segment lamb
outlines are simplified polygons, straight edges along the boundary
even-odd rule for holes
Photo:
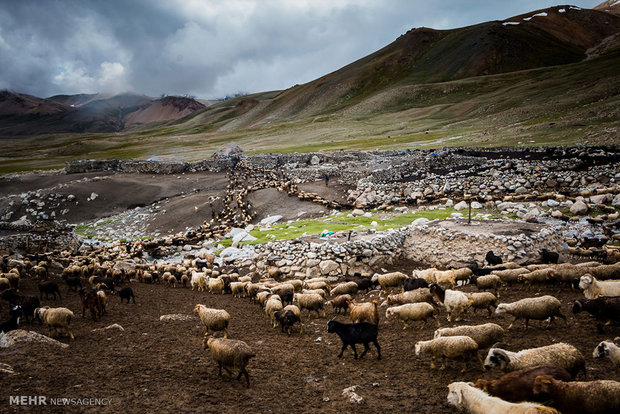
[[[70,322],[74,315],[72,311],[63,307],[55,308],[51,308],[48,306],[35,309],[35,314],[39,320],[39,321],[44,323],[48,326],[51,337],[52,327],[56,333],[61,329],[67,332],[71,340],[75,339],[73,334],[69,326]]]
[[[602,296],[620,296],[620,281],[605,281],[603,282],[599,281],[590,274],[586,274],[580,278],[579,288],[582,289],[584,294],[587,299],[593,299]]]
[[[345,349],[350,345],[354,353],[354,359],[358,358],[357,352],[355,344],[364,344],[365,349],[360,356],[362,359],[368,351],[370,341],[374,344],[378,354],[377,359],[381,360],[381,349],[377,339],[378,331],[378,325],[364,322],[358,323],[342,323],[334,320],[328,321],[328,333],[336,333],[340,338],[343,344],[338,358],[341,358]]]
[[[387,306],[397,305],[401,305],[407,303],[413,303],[426,302],[434,305],[433,297],[429,289],[430,288],[421,288],[416,290],[408,291],[398,294],[388,295],[387,300]]]
[[[380,274],[376,274],[372,277],[372,281],[377,281],[380,285],[383,290],[387,291],[388,288],[393,287],[398,287],[402,286],[404,282],[408,277],[406,274],[399,272],[391,272],[393,273]]]
[[[537,413],[554,414],[561,414],[556,410],[539,404],[527,402],[515,403],[505,401],[499,398],[490,396],[486,393],[465,382],[454,382],[448,385],[449,391],[447,398],[448,403],[460,409],[464,408],[469,414],[487,414],[491,413],[512,414],[533,414]]]
[[[206,333],[224,331],[224,338],[227,338],[228,334],[227,330],[230,320],[230,315],[225,310],[209,308],[201,304],[197,304],[192,310],[198,314],[207,331]]]
[[[585,376],[585,359],[578,349],[571,345],[564,343],[558,343],[541,347],[522,350],[518,352],[512,352],[499,348],[491,348],[488,352],[484,365],[485,369],[489,370],[494,367],[498,367],[505,372],[513,371],[539,365],[554,365],[565,369],[570,373],[573,378],[582,370]]]
[[[189,283],[190,279],[189,278],[186,274],[183,274],[181,277],[181,278],[180,282],[183,288],[186,288]]]
[[[229,373],[231,368],[240,370],[236,379],[239,380],[242,374],[245,376],[247,388],[250,386],[249,377],[246,367],[250,359],[256,355],[248,345],[244,342],[239,340],[219,338],[209,337],[205,336],[203,340],[203,349],[210,348],[211,357],[218,365],[219,371],[218,375],[221,376],[223,367]]]
[[[527,331],[529,319],[540,320],[550,318],[550,324],[556,316],[562,318],[568,327],[568,322],[566,318],[561,312],[561,302],[556,298],[546,294],[545,296],[533,298],[527,298],[511,303],[502,303],[497,306],[495,313],[499,315],[506,313],[511,315],[515,318],[508,328],[511,329],[514,323],[520,319],[525,319],[525,328]]]
[[[551,251],[545,248],[544,247],[541,251],[541,262],[550,264],[553,263],[557,264],[559,260],[559,254],[556,252]]]
[[[465,293],[469,300],[470,300],[469,305],[473,310],[474,314],[477,309],[487,309],[490,317],[493,311],[492,308],[497,308],[497,298],[492,293],[488,292],[476,292],[474,293]]]
[[[224,289],[225,285],[223,280],[220,278],[209,278],[207,282],[207,287],[208,291],[212,294],[217,293],[224,294]]]
[[[450,328],[451,327],[437,329],[434,334],[434,338],[450,336],[468,336],[474,340],[477,344],[479,349],[485,349],[498,342],[503,338],[504,330],[499,325],[492,323],[487,323],[485,324],[469,326],[471,325],[463,325]]]
[[[614,343],[610,341],[601,341],[593,351],[593,358],[598,359],[606,358],[610,359],[615,368],[620,368],[620,347]],[[616,340],[620,339],[620,338],[616,338]]]
[[[206,277],[204,272],[200,272],[192,271],[192,276],[190,280],[191,289],[194,290],[196,287],[198,291],[205,291],[207,288],[207,284]]]
[[[335,313],[340,313],[341,309],[343,312],[345,315],[348,309],[348,302],[353,300],[352,296],[348,294],[344,294],[336,297],[330,301],[326,302],[330,304],[331,304],[334,309]]]
[[[445,285],[449,285],[452,289],[456,286],[457,281],[462,280],[467,280],[472,274],[472,270],[466,267],[459,269],[454,269],[445,271],[435,270],[434,275],[435,283],[442,286]]]
[[[620,412],[620,382],[608,380],[602,380],[587,382],[566,382],[555,379],[549,375],[537,376],[534,382],[533,391],[536,394],[542,393],[549,394],[552,398],[555,406],[564,414],[587,414],[616,413]]]
[[[467,361],[475,356],[482,366],[482,361],[478,352],[478,346],[476,342],[468,336],[447,336],[425,341],[418,341],[415,345],[415,354],[419,356],[428,354],[431,355],[431,361],[430,368],[435,369],[434,359],[438,357],[442,357],[442,365],[439,370],[443,370],[445,367],[446,358],[451,359],[461,359],[464,363],[464,367],[462,373],[466,371],[467,367]]]
[[[15,291],[19,291],[19,289],[20,275],[18,270],[14,268],[9,271],[5,276],[8,280],[10,285],[10,288],[14,289]]]
[[[346,294],[353,294],[357,293],[358,287],[357,283],[353,282],[345,282],[339,284],[330,291],[330,295],[332,296],[336,296]]]
[[[310,313],[314,310],[317,314],[317,319],[320,315],[319,311],[322,311],[322,317],[326,317],[326,314],[324,310],[324,303],[323,299],[320,295],[316,294],[312,294],[294,293],[294,302],[298,304],[298,305],[301,310],[306,309],[308,310],[308,317],[310,317]]]
[[[426,326],[427,318],[433,318],[439,327],[439,323],[433,314],[435,310],[433,306],[427,303],[410,303],[388,308],[386,311],[386,318],[388,319],[395,315],[403,322],[403,330],[409,327],[408,326],[407,321],[417,321],[421,320],[425,322],[420,326],[420,330]]]
[[[330,291],[330,287],[329,283],[321,280],[317,281],[306,281],[305,285],[305,289],[310,290],[322,289],[326,291]]]
[[[351,301],[347,303],[349,304],[350,317],[353,323],[366,322],[376,324],[378,325],[379,321],[378,304],[376,301],[361,303],[356,303],[355,301]]]
[[[282,310],[283,307],[281,299],[279,295],[271,295],[265,304],[265,313],[270,317],[272,325],[273,325],[274,329],[277,325],[274,313],[276,311]]]
[[[9,281],[8,278],[2,277],[0,277],[0,291],[11,289],[11,286]]]
[[[128,305],[131,298],[133,302],[135,305],[135,297],[132,288],[127,286],[128,287],[124,287],[119,290],[119,296],[121,300],[121,303],[123,303],[123,299],[127,299],[127,303]]]
[[[571,381],[572,377],[565,369],[551,365],[526,368],[508,373],[497,379],[488,381],[483,379],[478,379],[474,386],[492,395],[511,402],[530,401],[544,401],[549,398],[545,395],[534,395],[533,390],[534,381],[537,376],[544,375],[550,375],[554,378],[564,381]]]
[[[49,298],[48,294],[53,294],[54,300],[56,300],[56,294],[58,294],[58,298],[62,299],[60,293],[58,284],[54,282],[50,281],[43,281],[39,282],[38,287],[40,294],[40,298],[41,300],[44,292],[47,300]]]
[[[616,296],[611,297],[607,296],[601,296],[594,299],[581,299],[574,302],[572,310],[574,314],[576,314],[584,310],[590,313],[597,321],[597,328],[600,333],[603,333],[603,325],[606,325],[612,322],[620,322],[620,297]]]
[[[447,320],[451,322],[452,315],[456,315],[455,321],[460,320],[460,316],[466,311],[471,302],[465,293],[459,291],[447,289],[447,290],[442,289],[439,285],[433,283],[430,285],[429,290],[437,300],[444,305],[448,314]]]

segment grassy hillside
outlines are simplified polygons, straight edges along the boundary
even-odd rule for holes
[[[620,63],[620,17],[607,13],[559,6],[497,22],[490,22],[458,29],[442,31],[424,28],[411,30],[381,50],[311,82],[281,91],[273,91],[238,97],[203,108],[176,120],[154,122],[111,133],[66,133],[0,138],[3,151],[0,160],[0,173],[32,169],[62,167],[67,160],[122,157],[146,159],[153,156],[190,161],[206,158],[230,141],[236,141],[247,153],[329,151],[343,149],[413,149],[446,146],[484,146],[602,144],[618,143],[620,126],[620,77],[616,74]],[[113,105],[104,109],[114,112]]]

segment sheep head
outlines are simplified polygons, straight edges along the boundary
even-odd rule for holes
[[[491,348],[484,362],[484,367],[486,371],[494,367],[499,367],[503,370],[509,362],[509,358],[503,349]]]
[[[594,349],[593,356],[596,359],[605,358],[609,356],[609,346],[607,342],[603,341]]]
[[[593,282],[593,276],[589,274],[586,274],[580,278],[579,287],[582,290],[584,290],[588,288]]]
[[[448,393],[447,399],[448,403],[459,408],[462,404],[463,397],[462,390],[464,383],[458,383],[453,383],[448,385],[449,391],[449,395]]]

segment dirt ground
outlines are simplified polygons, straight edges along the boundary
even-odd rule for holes
[[[271,327],[267,317],[259,306],[229,295],[212,295],[187,289],[135,283],[136,304],[121,304],[117,295],[110,298],[107,315],[97,322],[82,317],[77,295],[61,285],[63,300],[42,300],[44,305],[69,307],[76,314],[72,326],[76,339],[59,338],[70,347],[63,350],[40,344],[28,344],[0,350],[0,362],[12,365],[15,375],[0,374],[2,389],[0,412],[40,412],[40,408],[9,406],[9,396],[24,395],[76,398],[112,398],[111,405],[94,408],[98,412],[214,412],[239,413],[258,412],[283,413],[350,412],[374,412],[449,413],[455,410],[446,404],[447,386],[452,381],[474,381],[478,378],[495,378],[501,374],[497,371],[485,372],[473,361],[466,373],[460,374],[461,365],[452,363],[445,371],[429,370],[429,359],[414,356],[415,341],[431,339],[436,326],[431,323],[420,331],[417,325],[403,331],[399,321],[384,319],[386,309],[382,307],[379,337],[383,358],[378,362],[374,346],[364,359],[354,360],[350,349],[339,359],[340,340],[326,331],[327,320],[336,315],[329,307],[326,319],[304,319],[304,334],[295,333],[290,337]],[[526,333],[521,322],[508,332],[503,342],[508,350],[516,350],[564,341],[575,346],[585,355],[588,379],[620,379],[620,372],[614,370],[608,360],[594,360],[591,355],[594,348],[600,341],[620,335],[620,326],[607,327],[607,333],[599,334],[588,314],[571,315],[571,302],[583,295],[568,288],[545,287],[528,291],[520,286],[501,290],[501,301],[508,302],[529,296],[552,294],[561,300],[564,314],[568,316],[570,327],[557,320],[549,329],[544,322],[533,321]],[[247,342],[257,355],[248,364],[251,387],[225,373],[218,378],[216,365],[200,344],[204,330],[196,316],[190,321],[160,322],[160,315],[176,313],[191,315],[196,303],[227,310],[231,314],[230,337]],[[493,321],[506,328],[510,321],[501,317],[490,317],[480,310],[476,316],[469,315],[467,323],[477,324]],[[363,404],[353,404],[342,396],[343,389],[357,385],[355,392],[363,398]],[[24,294],[37,294],[35,281],[26,279],[22,285]],[[91,331],[114,323],[120,324],[126,330]],[[25,329],[48,334],[46,326],[25,324]],[[378,291],[358,295],[358,300],[377,299]],[[438,312],[442,327],[449,326],[444,309]],[[3,303],[2,320],[8,319],[8,307]],[[84,407],[71,407],[62,411],[81,412]],[[348,317],[340,315],[337,320],[348,321]],[[473,291],[474,287],[466,286],[465,291]]]

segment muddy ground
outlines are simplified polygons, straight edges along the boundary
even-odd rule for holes
[[[118,296],[110,297],[107,314],[98,322],[82,317],[77,295],[62,284],[63,300],[43,300],[43,304],[68,307],[77,314],[71,325],[77,339],[59,338],[70,345],[68,349],[57,349],[48,345],[30,344],[0,350],[0,362],[12,365],[16,374],[0,374],[1,387],[0,412],[41,412],[40,408],[9,406],[9,396],[24,395],[76,398],[112,398],[111,405],[94,408],[98,412],[208,412],[247,413],[376,412],[447,413],[455,411],[446,403],[447,385],[454,381],[475,381],[478,377],[494,378],[500,375],[498,371],[485,372],[473,361],[467,373],[460,374],[461,364],[452,364],[444,371],[429,370],[429,359],[414,356],[415,341],[430,339],[436,327],[431,323],[420,331],[417,325],[403,331],[399,321],[385,319],[385,307],[381,313],[379,340],[384,358],[378,362],[374,348],[363,359],[354,360],[350,349],[338,360],[340,343],[336,335],[326,333],[326,323],[334,314],[331,308],[327,309],[327,319],[304,319],[304,334],[295,333],[290,337],[271,327],[266,316],[259,307],[245,299],[156,285],[133,283],[137,304],[121,304]],[[608,327],[605,334],[598,333],[590,317],[585,314],[571,315],[571,302],[583,295],[568,288],[545,287],[528,291],[521,286],[501,290],[501,301],[511,301],[529,296],[552,294],[560,299],[571,326],[556,321],[548,330],[545,323],[534,321],[526,333],[521,322],[507,334],[504,341],[507,349],[516,350],[564,341],[576,346],[586,357],[588,379],[620,379],[620,371],[614,371],[609,361],[592,359],[592,351],[600,341],[620,335],[620,326]],[[197,317],[189,321],[160,322],[160,315],[176,313],[191,315],[196,303],[225,309],[231,314],[230,337],[243,340],[249,344],[257,355],[248,366],[251,388],[227,375],[218,378],[216,366],[201,346],[203,329]],[[509,320],[480,312],[475,316],[469,316],[467,322],[475,324],[493,321],[506,328]],[[360,405],[349,402],[342,394],[343,389],[357,385],[356,393],[364,399]],[[35,281],[26,279],[22,287],[25,294],[37,294]],[[114,323],[122,325],[125,330],[91,331]],[[25,329],[47,334],[46,326],[25,325]],[[379,293],[358,294],[358,300],[376,299]],[[438,312],[442,326],[449,326],[444,309]],[[61,411],[80,412],[84,407],[72,407]],[[5,303],[1,312],[3,320],[7,318],[8,311]],[[475,287],[467,286],[464,291],[473,291]],[[347,321],[348,317],[338,316],[339,320]]]

